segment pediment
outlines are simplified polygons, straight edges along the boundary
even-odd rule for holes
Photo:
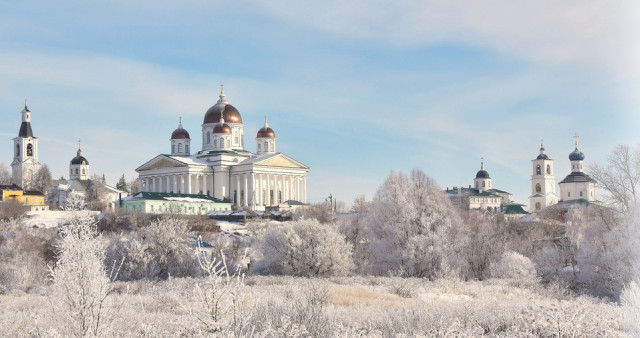
[[[159,155],[136,169],[136,171],[141,171],[157,169],[163,168],[182,167],[186,166],[186,164],[171,158],[163,155]]]
[[[257,165],[262,166],[277,167],[297,168],[304,169],[308,169],[308,167],[297,161],[283,154],[279,154],[277,155],[258,162],[254,164]]]

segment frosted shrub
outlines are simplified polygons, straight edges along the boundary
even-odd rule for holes
[[[626,311],[627,317],[627,324],[629,331],[631,335],[636,337],[640,336],[640,287],[637,280],[633,280],[630,284],[626,286],[622,293],[621,300],[624,307]]]
[[[492,277],[497,278],[524,279],[532,279],[536,278],[536,270],[533,262],[528,258],[516,252],[510,251],[505,251],[500,259],[500,260],[491,264],[490,269]]]
[[[189,233],[189,226],[185,220],[173,218],[163,218],[152,222],[147,226],[126,235],[112,237],[108,250],[109,261],[125,259],[119,279],[124,280],[130,280],[146,278],[153,279],[165,279],[169,277],[195,276],[200,275],[195,253],[197,249],[188,241]]]
[[[60,333],[65,335],[84,336],[91,335],[96,336],[102,334],[104,327],[108,325],[110,319],[107,300],[112,291],[113,284],[111,282],[117,274],[117,267],[116,263],[109,271],[104,265],[105,255],[105,247],[102,237],[97,234],[95,220],[89,215],[77,212],[72,214],[68,224],[60,228],[60,234],[62,238],[58,246],[58,263],[50,269],[53,282],[53,287],[50,299],[55,317],[55,321],[60,325]],[[73,200],[66,207],[71,208],[81,208],[83,204],[78,200]]]
[[[369,272],[378,275],[386,275],[391,271],[402,269],[409,276],[436,278],[441,271],[450,250],[452,224],[460,223],[448,199],[434,181],[419,170],[413,170],[409,176],[399,173],[391,173],[376,193],[367,220],[367,233],[369,256]]]
[[[219,333],[223,332],[237,336],[249,335],[251,331],[250,318],[251,309],[248,303],[248,299],[245,289],[244,275],[241,271],[240,265],[228,266],[224,253],[220,251],[219,259],[215,256],[210,256],[202,251],[198,256],[198,263],[205,276],[204,281],[195,285],[195,295],[200,304],[195,314],[207,333]]]
[[[258,273],[269,274],[278,274],[313,277],[342,276],[350,272],[353,267],[351,255],[351,246],[346,243],[344,239],[331,224],[321,224],[316,220],[309,220],[303,219],[295,222],[285,224],[269,230],[259,244],[259,249],[263,257],[256,265],[253,270]]]

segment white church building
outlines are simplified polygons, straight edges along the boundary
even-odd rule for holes
[[[560,204],[571,203],[578,201],[597,202],[596,195],[596,181],[584,172],[583,163],[585,156],[578,148],[578,135],[575,135],[575,150],[569,154],[569,159],[571,163],[571,173],[564,178],[559,184],[560,190],[560,195],[556,195],[556,182],[554,174],[554,169],[553,160],[546,155],[544,145],[541,144],[540,153],[536,159],[532,160],[533,173],[531,179],[532,194],[529,198],[530,202],[530,210],[534,212],[542,210],[548,207]]]
[[[245,149],[244,138],[244,125],[239,111],[227,101],[223,89],[217,103],[207,110],[202,123],[201,149],[192,153],[191,137],[180,121],[170,138],[170,153],[156,156],[136,169],[143,192],[203,195],[230,202],[237,207],[252,210],[263,210],[267,207],[277,205],[286,201],[295,201],[306,203],[306,181],[309,167],[282,153],[276,151],[276,133],[269,127],[266,116],[264,126],[256,132],[256,153]]]

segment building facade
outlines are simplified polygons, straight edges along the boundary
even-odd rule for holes
[[[18,136],[13,139],[14,158],[11,164],[12,170],[12,183],[23,188],[28,187],[39,170],[40,166],[38,159],[38,138],[33,135],[31,124],[31,113],[28,108],[25,99],[25,106],[21,113],[22,117],[22,122],[20,127]]]
[[[540,149],[540,153],[536,159],[532,160],[532,170],[531,183],[532,195],[529,196],[530,206],[531,212],[541,210],[557,203],[559,199],[556,193],[556,182],[554,174],[554,161],[548,157],[545,152],[544,144],[542,142]]]
[[[252,210],[261,210],[290,200],[306,203],[306,179],[309,167],[282,153],[276,152],[276,141],[275,132],[269,126],[265,117],[265,124],[256,134],[256,153],[246,150],[244,140],[244,125],[239,111],[227,101],[222,89],[218,102],[206,111],[202,125],[201,150],[192,153],[190,134],[184,129],[181,121],[170,137],[171,152],[158,155],[136,169],[143,192],[150,192],[184,194],[199,194],[230,202],[237,207]]]
[[[559,184],[561,192],[561,200],[564,202],[576,200],[585,200],[588,202],[596,202],[596,181],[583,171],[583,163],[585,156],[582,152],[578,150],[578,137],[576,134],[575,139],[575,150],[569,154],[569,159],[571,163],[571,173],[564,178]]]

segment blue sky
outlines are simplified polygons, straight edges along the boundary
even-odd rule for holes
[[[308,197],[311,202],[321,201],[330,194],[348,203],[358,194],[373,195],[390,170],[407,171],[419,167],[445,187],[471,184],[482,156],[496,187],[514,193],[518,202],[529,204],[531,160],[537,156],[540,140],[544,139],[547,152],[556,162],[557,181],[569,173],[568,155],[573,149],[573,134],[578,133],[587,164],[603,161],[617,143],[639,143],[639,94],[638,7],[631,1],[609,3],[602,1],[395,1],[326,1],[318,2],[290,1],[124,1],[0,2],[0,136],[6,145],[0,148],[0,162],[11,164],[13,139],[18,133],[23,100],[28,97],[34,133],[40,138],[40,162],[49,164],[55,178],[66,174],[80,138],[93,173],[104,174],[112,185],[124,173],[128,180],[135,176],[134,169],[159,153],[168,153],[170,136],[180,116],[195,142],[199,139],[201,122],[207,109],[216,102],[220,83],[224,83],[228,100],[241,112],[245,125],[245,145],[255,152],[254,136],[266,115],[278,138],[278,149],[310,166]]]

